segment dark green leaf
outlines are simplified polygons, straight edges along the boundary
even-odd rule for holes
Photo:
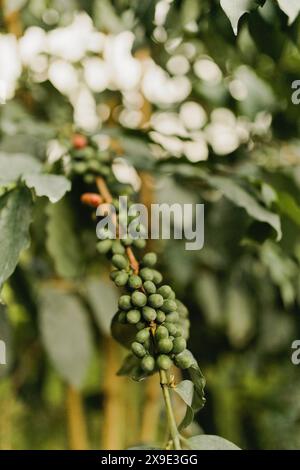
[[[111,323],[111,333],[114,339],[123,346],[128,349],[130,349],[131,345],[135,338],[136,333],[136,329],[135,325],[128,324],[123,324],[118,321],[118,311],[114,316]]]
[[[146,378],[150,375],[152,375],[152,372],[151,374],[147,373],[141,369],[139,359],[134,356],[133,354],[129,354],[124,360],[123,364],[122,365],[117,374],[117,375],[122,376],[126,376],[138,382]]]
[[[0,199],[0,287],[13,272],[18,262],[21,251],[29,246],[29,228],[32,218],[32,198],[29,190],[21,187],[3,195]]]

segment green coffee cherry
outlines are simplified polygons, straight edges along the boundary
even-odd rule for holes
[[[171,339],[169,338],[159,339],[157,346],[158,350],[158,352],[162,353],[167,354],[171,352],[173,348],[173,343]]]
[[[178,329],[177,325],[173,324],[175,323],[165,322],[164,325],[168,331],[170,335],[175,336],[177,335]]]
[[[152,252],[146,253],[142,260],[142,262],[143,266],[150,267],[154,267],[157,262],[157,257],[156,253]]]
[[[126,312],[124,311],[120,311],[118,314],[118,322],[122,324],[125,324],[126,322]]]
[[[175,324],[176,328],[176,332],[174,332],[174,336],[177,337],[183,336],[183,333],[184,331],[181,325],[177,324]]]
[[[117,240],[116,240],[112,242],[112,250],[113,254],[123,254],[125,253],[125,249],[121,243]]]
[[[156,288],[155,284],[151,281],[145,281],[143,285],[144,289],[147,294],[152,294],[156,293]]]
[[[137,324],[141,319],[141,314],[139,310],[133,309],[127,312],[126,318],[128,323],[133,324]]]
[[[142,238],[137,238],[139,239],[133,240],[133,244],[136,248],[141,249],[143,249],[146,245],[146,240]]]
[[[131,299],[129,295],[122,295],[119,299],[118,306],[119,304],[119,308],[126,311],[131,309],[132,305],[131,303]]]
[[[143,329],[147,326],[146,323],[145,323],[142,321],[138,322],[136,325],[136,329],[139,331]]]
[[[112,240],[108,239],[104,240],[101,240],[101,241],[97,243],[97,250],[100,252],[98,253],[104,254],[108,253],[112,246]]]
[[[131,298],[132,304],[138,307],[142,307],[146,305],[147,301],[147,298],[145,294],[141,292],[137,291],[135,291],[131,296]]]
[[[146,281],[152,281],[153,279],[153,271],[151,269],[147,268],[142,268],[139,273],[143,280]]]
[[[115,278],[114,281],[117,287],[122,287],[126,285],[128,280],[128,274],[124,272],[120,272]]]
[[[146,350],[143,345],[138,342],[133,342],[131,346],[131,349],[134,354],[139,358],[143,358],[146,354]]]
[[[161,325],[156,329],[155,337],[157,341],[161,340],[169,337],[169,333],[168,329],[165,326]]]
[[[88,165],[84,162],[77,162],[73,164],[73,169],[76,173],[80,174],[84,174],[88,169]]]
[[[184,304],[178,300],[176,300],[177,308],[178,311],[180,316],[183,318],[187,318],[188,316],[188,310]]]
[[[176,296],[175,291],[174,293],[173,289],[169,295],[168,299],[170,299],[175,300]]]
[[[162,309],[165,313],[169,313],[177,310],[177,305],[175,301],[171,299],[168,299],[164,300],[162,307],[161,305],[161,311]]]
[[[145,328],[141,330],[136,334],[136,341],[140,343],[145,343],[148,339],[149,341],[150,336],[150,332],[148,328]]]
[[[186,340],[182,337],[176,337],[178,338],[174,338],[173,345],[172,353],[177,354],[178,354],[185,350],[187,345]]]
[[[140,276],[136,275],[131,275],[129,278],[128,283],[129,287],[133,289],[139,289],[142,285],[142,280]]]
[[[168,370],[172,365],[172,360],[166,355],[162,354],[158,356],[157,360],[157,364],[158,368],[164,370]]]
[[[153,279],[152,277],[153,282],[157,285],[161,283],[163,279],[163,278],[160,272],[158,271],[153,269],[152,272]]]
[[[151,372],[154,370],[155,366],[155,361],[153,357],[149,355],[146,356],[142,358],[144,359],[141,360],[141,364],[140,364],[142,369],[146,372]]]
[[[148,303],[151,307],[155,308],[159,308],[164,304],[164,300],[162,296],[159,294],[151,294],[148,298]]]
[[[110,275],[110,279],[114,281],[117,276],[122,272],[118,270],[114,270],[112,271],[111,271]]]
[[[152,307],[145,306],[144,308],[143,306],[142,313],[143,319],[148,322],[154,321],[156,318],[156,313],[155,309],[151,308]]]
[[[133,243],[133,239],[131,237],[127,237],[123,239],[121,239],[122,244],[125,246],[129,246]]]
[[[128,265],[128,260],[124,255],[118,254],[114,254],[112,258],[112,264],[119,269],[125,269]]]
[[[169,296],[172,292],[172,290],[170,286],[168,285],[164,285],[158,288],[157,292],[159,294],[165,299],[169,298]]]
[[[179,321],[179,316],[178,312],[175,311],[175,312],[168,313],[166,316],[166,320],[167,322],[171,322],[175,323]]]
[[[165,322],[166,318],[166,317],[165,313],[160,310],[159,311],[158,309],[157,314],[156,322],[160,324]]]
[[[185,350],[175,356],[175,362],[178,367],[182,369],[186,369],[190,367],[194,363],[194,359],[190,351],[186,349]]]

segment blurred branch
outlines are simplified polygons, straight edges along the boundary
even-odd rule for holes
[[[84,412],[81,394],[73,387],[68,385],[67,394],[66,404],[67,410],[68,426],[69,438],[69,448],[72,450],[87,450],[89,446],[88,445],[88,440],[85,417]]]

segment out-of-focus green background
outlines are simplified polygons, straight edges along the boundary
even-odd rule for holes
[[[191,312],[190,346],[206,377],[206,404],[189,431],[220,435],[247,449],[300,449],[300,366],[292,365],[292,342],[300,338],[300,172],[299,109],[294,81],[300,79],[300,23],[297,4],[292,10],[283,0],[249,1],[249,12],[241,17],[237,37],[230,24],[236,13],[229,8],[226,15],[218,0],[145,0],[141,1],[111,0],[2,0],[0,20],[0,155],[25,154],[53,164],[63,154],[58,134],[67,135],[72,127],[97,135],[100,149],[117,148],[122,158],[114,171],[121,182],[131,182],[145,203],[158,202],[205,203],[205,247],[199,251],[187,251],[182,240],[150,242],[158,252],[161,268]],[[30,248],[22,252],[19,265],[0,293],[6,305],[0,306],[0,340],[6,340],[8,365],[0,365],[0,449],[125,448],[140,441],[155,442],[163,440],[162,411],[158,378],[139,385],[115,376],[124,353],[109,336],[109,322],[116,309],[116,293],[108,280],[109,266],[95,251],[95,222],[79,202],[81,187],[75,180],[70,195],[51,207],[43,198],[34,206]],[[61,323],[51,324],[52,313],[62,311]],[[174,403],[179,418],[182,414],[182,403]],[[1,229],[5,228],[5,218],[2,212]],[[0,173],[0,188],[6,177]],[[15,231],[21,230],[15,218]]]

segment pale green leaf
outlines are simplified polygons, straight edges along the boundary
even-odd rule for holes
[[[231,442],[219,436],[213,435],[200,435],[198,436],[194,436],[188,439],[187,442],[190,449],[195,450],[242,450]]]
[[[300,11],[300,1],[298,0],[277,0],[280,8],[288,17],[289,21],[288,20],[289,25],[293,23],[297,17]]]
[[[64,199],[55,204],[49,204],[47,208],[48,221],[47,226],[47,237],[46,246],[54,262],[55,268],[58,274],[63,277],[72,278],[78,277],[82,274],[83,268],[83,263],[81,246],[77,236],[72,212],[66,200]]]
[[[118,299],[119,295],[117,290],[112,282],[105,282],[98,278],[87,279],[85,286],[86,299],[90,306],[93,312],[96,321],[100,329],[104,334],[109,335],[110,333],[110,328],[112,319],[118,307]]]
[[[27,174],[22,178],[27,186],[34,189],[37,196],[47,196],[51,203],[55,203],[63,197],[67,191],[70,191],[71,187],[71,183],[68,179],[61,175],[39,174]]]
[[[254,0],[221,0],[220,3],[222,8],[229,19],[231,23],[235,35],[237,35],[238,29],[238,24],[240,19],[245,13],[249,12],[251,8],[254,4]]]
[[[23,174],[28,173],[38,173],[41,169],[41,163],[37,160],[31,156],[26,154],[11,154],[0,152],[0,186],[7,186],[17,181]]]
[[[92,349],[92,337],[90,325],[88,320],[87,313],[80,302],[75,296],[61,292],[57,289],[48,288],[43,290],[41,298],[40,317],[40,328],[44,345],[48,355],[53,365],[57,371],[65,381],[78,389],[83,383],[85,378],[90,364]]]

